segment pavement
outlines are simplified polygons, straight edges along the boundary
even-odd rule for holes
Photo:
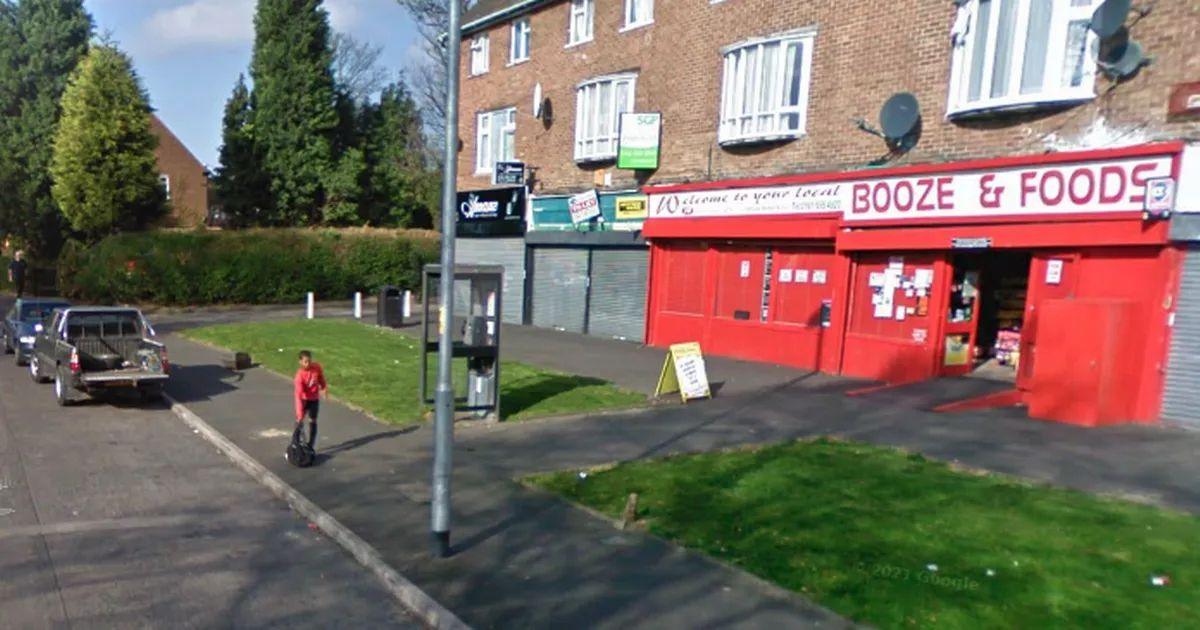
[[[269,627],[371,628],[418,627],[373,576],[332,542],[310,530],[308,524],[189,430],[163,405],[91,402],[64,409],[57,407],[48,385],[37,385],[6,356],[0,356],[0,577],[0,628]]]

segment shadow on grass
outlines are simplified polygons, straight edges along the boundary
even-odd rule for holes
[[[510,418],[527,411],[550,399],[564,395],[576,390],[589,387],[601,387],[611,385],[606,381],[594,378],[555,374],[544,374],[538,376],[521,378],[517,386],[502,391],[501,412],[503,417]],[[547,415],[558,411],[568,411],[576,406],[567,403],[562,410],[551,408],[543,410]]]

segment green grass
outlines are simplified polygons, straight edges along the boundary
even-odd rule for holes
[[[651,532],[723,560],[808,597],[844,615],[883,627],[1012,628],[1074,627],[1135,628],[1195,627],[1200,617],[1200,520],[1188,515],[995,476],[957,472],[946,465],[894,450],[825,440],[784,444],[756,450],[706,454],[623,464],[581,478],[575,471],[533,476],[530,482],[615,517],[619,515],[630,492],[640,494],[639,514]],[[1168,574],[1170,586],[1152,587],[1150,576]]]
[[[228,349],[250,353],[253,360],[273,371],[290,376],[296,372],[298,350],[309,349],[325,370],[333,396],[363,409],[388,422],[402,424],[419,421],[426,409],[419,397],[420,354],[418,340],[396,332],[344,320],[292,321],[221,325],[185,331],[184,336]],[[502,416],[506,421],[517,421],[540,416],[590,412],[633,407],[646,403],[646,396],[623,390],[601,380],[563,374],[504,360],[501,371],[501,394]],[[461,388],[465,377],[465,362],[457,361],[455,369],[456,385]],[[429,363],[436,364],[436,356]]]

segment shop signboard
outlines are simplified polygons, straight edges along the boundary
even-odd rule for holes
[[[575,224],[583,223],[601,215],[600,205],[598,196],[595,189],[572,196],[569,200],[568,207],[572,222]]]
[[[647,208],[647,198],[644,196],[633,196],[629,197],[620,197],[615,200],[615,216],[617,220],[642,220],[646,218],[648,213]]]
[[[883,222],[916,222],[956,218],[977,220],[982,218],[1048,216],[1107,213],[1142,213],[1148,205],[1173,203],[1166,186],[1155,182],[1171,176],[1173,161],[1171,154],[988,169],[969,169],[908,176],[851,178],[844,174],[830,174],[826,182],[813,175],[813,183],[655,193],[649,195],[650,219],[673,219],[818,214],[840,215],[846,223]]]
[[[493,185],[502,186],[523,186],[525,183],[525,164],[522,162],[495,162],[493,169]]]
[[[1171,177],[1153,178],[1147,182],[1144,209],[1149,216],[1165,218],[1174,210],[1175,200],[1175,180]]]
[[[617,165],[618,169],[653,170],[659,168],[659,161],[661,137],[661,113],[634,113],[628,112],[620,114]]]
[[[656,397],[668,393],[679,392],[684,403],[692,399],[711,398],[711,391],[707,377],[705,364],[700,344],[695,342],[671,345],[665,361],[656,388]]]
[[[526,203],[525,187],[512,187],[460,192],[457,195],[457,233],[461,236],[516,236],[523,235],[525,231],[524,215]]]

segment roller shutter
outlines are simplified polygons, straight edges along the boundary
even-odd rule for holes
[[[1162,411],[1163,418],[1193,429],[1200,429],[1200,248],[1191,248],[1186,254],[1176,307]]]
[[[516,238],[456,238],[455,243],[455,259],[457,264],[483,264],[500,265],[505,268],[502,296],[502,321],[511,324],[523,324],[525,269],[525,238]],[[455,313],[462,313],[460,306],[465,304],[468,298],[465,288],[456,286],[455,301]]]
[[[588,295],[588,277],[589,257],[587,248],[570,248],[538,247],[533,249],[532,312],[532,322],[534,326],[580,333],[584,332]]]
[[[640,342],[644,340],[646,295],[648,272],[648,250],[644,248],[632,249],[597,249],[592,250],[591,281],[588,320],[588,333],[592,335]]]

